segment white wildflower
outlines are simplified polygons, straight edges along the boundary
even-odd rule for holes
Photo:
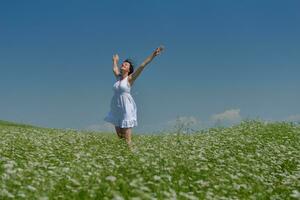
[[[198,200],[198,197],[194,196],[193,194],[189,192],[190,193],[179,192],[179,195],[185,197],[186,199],[193,200]]]
[[[300,199],[300,192],[297,190],[293,190],[291,195],[290,196],[297,199]]]
[[[33,192],[35,192],[37,189],[34,187],[30,185],[29,186],[28,184],[27,189]]]
[[[116,181],[117,178],[114,176],[107,176],[105,179],[112,182]]]
[[[156,175],[155,174],[153,178],[156,182],[157,181],[161,180],[161,177]]]

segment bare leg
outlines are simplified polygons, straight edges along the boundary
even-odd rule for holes
[[[115,129],[117,134],[120,139],[124,137],[122,137],[122,132],[120,127],[116,126],[115,125]]]
[[[131,139],[132,129],[133,128],[121,128],[122,134],[126,141],[129,146],[131,147],[132,143]]]

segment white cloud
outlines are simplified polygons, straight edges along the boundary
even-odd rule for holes
[[[184,132],[188,132],[192,130],[197,130],[201,128],[202,123],[200,120],[193,116],[180,116],[175,119],[170,120],[166,122],[166,126],[165,124],[167,130],[173,130],[178,131],[179,129],[183,131]]]
[[[184,117],[179,117],[179,120],[183,121],[187,121],[193,123],[193,124],[200,123],[200,122],[201,121],[196,118],[192,116],[187,117],[183,116]]]
[[[240,109],[229,109],[231,110],[227,110],[221,113],[215,114],[211,116],[212,121],[213,121],[218,124],[221,123],[231,124],[234,123],[241,121],[242,117],[241,119],[240,113]]]
[[[300,122],[300,114],[294,114],[296,115],[291,115],[286,118],[287,121],[298,122]]]
[[[197,124],[201,123],[200,122],[200,120],[199,120],[193,116],[179,116],[181,117],[176,117],[178,118],[174,119],[167,121],[167,125],[169,126],[173,126],[177,124],[175,123],[177,123],[194,124],[192,125]]]
[[[92,124],[84,128],[84,130],[93,131],[107,131],[111,132],[115,130],[113,125],[107,122],[106,122],[102,124]]]

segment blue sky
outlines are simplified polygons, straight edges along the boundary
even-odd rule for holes
[[[118,52],[121,61],[128,57],[133,58],[138,66],[156,47],[163,43],[167,50],[149,64],[131,90],[138,108],[138,126],[134,132],[150,132],[173,126],[176,117],[191,121],[200,128],[214,125],[218,121],[232,123],[247,118],[261,118],[267,120],[300,120],[300,78],[300,25],[300,2],[296,0],[278,1],[274,0],[244,1],[239,0],[181,1],[136,0],[126,1],[0,1],[0,95],[0,119],[33,124],[46,127],[83,129],[90,128],[103,130],[110,129],[103,120],[109,109],[110,100],[113,94],[112,87],[115,80],[111,69],[112,55]]]

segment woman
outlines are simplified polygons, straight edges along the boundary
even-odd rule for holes
[[[111,100],[110,108],[110,112],[108,114],[104,119],[106,121],[113,124],[115,127],[116,132],[119,138],[124,138],[129,146],[131,146],[131,129],[137,125],[137,108],[135,102],[130,93],[130,90],[134,82],[141,73],[148,63],[152,62],[152,59],[161,53],[164,47],[158,47],[134,72],[134,67],[132,62],[130,59],[126,59],[122,64],[119,71],[118,64],[119,58],[117,54],[113,56],[113,72],[117,80],[117,82],[113,85],[114,95]]]

